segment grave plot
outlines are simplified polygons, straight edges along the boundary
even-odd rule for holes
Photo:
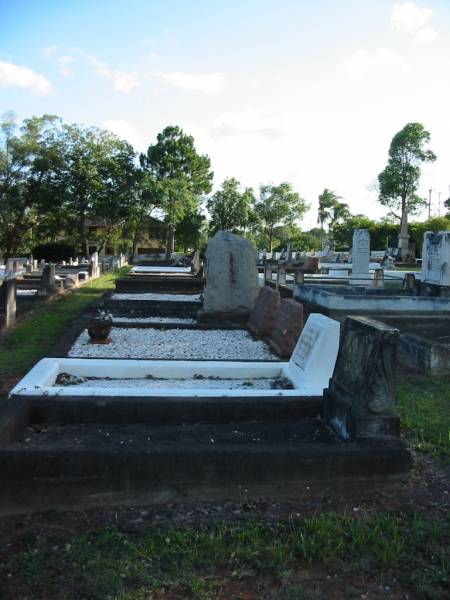
[[[11,394],[34,395],[39,388],[45,396],[88,395],[98,396],[113,395],[153,395],[174,396],[173,388],[166,381],[177,380],[177,395],[186,388],[188,397],[200,394],[215,395],[241,393],[244,388],[247,396],[295,396],[299,394],[321,396],[331,376],[339,347],[339,324],[321,315],[311,315],[300,337],[290,360],[283,363],[251,362],[179,361],[130,361],[51,359],[43,359],[34,368],[15,388]],[[158,332],[167,348],[171,346],[166,337],[172,333],[179,337],[180,331]],[[205,347],[210,348],[210,335],[216,332],[187,332],[206,337]],[[113,381],[129,381],[129,386],[121,382],[115,390]],[[90,346],[107,350],[111,345]],[[242,332],[217,332],[234,336]],[[250,353],[246,350],[244,356],[248,360]],[[203,382],[195,388],[195,380]],[[202,349],[202,357],[204,361],[206,350]],[[231,388],[226,382],[235,381]],[[250,342],[258,347],[261,342]],[[107,387],[103,388],[104,381],[108,381]],[[132,330],[133,336],[139,330]],[[116,356],[117,349],[111,352]],[[220,388],[219,381],[225,384]],[[153,388],[155,381],[159,383]],[[207,380],[211,384],[209,390]]]
[[[307,322],[290,362],[222,362],[71,359],[43,359],[13,390],[9,399],[1,408],[0,447],[1,488],[0,507],[7,511],[48,508],[52,506],[91,505],[114,503],[160,502],[239,498],[245,488],[247,496],[299,497],[308,489],[311,494],[363,485],[367,487],[405,476],[411,466],[411,455],[398,437],[398,419],[393,414],[392,363],[397,331],[364,320],[350,319],[334,373],[333,369],[338,347],[339,324],[319,314]],[[247,384],[258,380],[259,390]]]

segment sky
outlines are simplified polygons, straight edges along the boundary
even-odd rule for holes
[[[33,115],[56,114],[66,122],[104,127],[130,142],[137,151],[144,151],[167,125],[178,125],[194,137],[197,151],[210,155],[216,189],[226,177],[236,177],[245,187],[289,181],[311,207],[301,226],[306,229],[316,225],[318,196],[326,188],[333,190],[349,204],[351,211],[379,219],[387,210],[378,204],[375,188],[378,173],[385,167],[391,138],[409,122],[421,122],[431,134],[430,148],[439,156],[435,164],[424,166],[419,195],[428,198],[431,187],[431,215],[443,214],[442,202],[450,196],[450,0],[403,1],[374,0],[204,0],[0,0],[0,114],[13,110],[20,121]]]

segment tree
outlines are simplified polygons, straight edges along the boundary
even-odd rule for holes
[[[420,167],[423,163],[432,162],[436,159],[435,153],[424,147],[430,142],[430,135],[421,123],[409,123],[393,137],[389,150],[388,164],[378,177],[379,189],[379,203],[389,208],[390,213],[400,220],[400,226],[399,243],[401,259],[405,261],[408,257],[408,216],[418,211],[427,202],[416,194],[418,189],[421,172]]]
[[[162,207],[168,227],[166,252],[167,258],[172,255],[174,248],[174,236],[177,225],[188,213],[196,213],[201,195],[211,192],[213,174],[211,170],[210,160],[207,155],[199,155],[195,149],[193,137],[185,134],[181,128],[176,126],[168,126],[157,137],[157,143],[148,147],[147,154],[142,156],[141,161],[144,166],[153,177],[162,184],[164,191],[162,199]]]
[[[336,193],[329,189],[325,188],[319,196],[318,215],[317,223],[319,223],[322,232],[327,221],[331,221],[333,218],[335,208],[339,203],[340,197]]]
[[[20,249],[25,249],[25,243],[31,243],[32,231],[39,213],[39,207],[50,206],[56,212],[58,205],[57,199],[53,193],[54,189],[55,173],[62,160],[59,138],[60,121],[56,116],[46,115],[25,120],[19,131],[13,113],[3,115],[0,128],[0,246],[6,258],[16,255]]]
[[[76,238],[82,254],[88,253],[86,232],[88,219],[102,222],[101,233],[94,234],[100,250],[126,221],[131,207],[137,178],[136,167],[134,163],[135,155],[133,147],[110,132],[93,127],[86,128],[78,125],[64,125],[62,134],[64,157],[63,165],[59,172],[59,194],[62,200],[61,213],[64,220],[77,234]]]
[[[280,226],[293,224],[295,220],[301,219],[307,210],[308,206],[305,201],[297,192],[293,191],[291,184],[287,182],[284,182],[277,186],[270,185],[261,185],[259,200],[255,202],[254,209],[260,220],[263,231],[268,241],[269,251],[273,250],[273,244],[275,228]]]
[[[249,223],[251,207],[254,202],[253,189],[247,188],[242,192],[239,190],[240,186],[240,182],[233,178],[227,178],[222,184],[221,189],[216,192],[209,199],[207,203],[207,208],[211,215],[210,228],[211,236],[219,230],[230,231],[236,233],[242,230],[245,230]]]

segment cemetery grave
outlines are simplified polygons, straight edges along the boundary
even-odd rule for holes
[[[333,420],[317,418],[320,413],[326,414],[323,392],[332,373],[339,342],[339,324],[321,315],[312,315],[304,328],[290,362],[159,361],[58,358],[41,360],[11,392],[9,403],[3,407],[0,458],[5,483],[1,497],[5,510],[28,509],[31,496],[34,509],[48,506],[138,501],[157,502],[171,500],[234,497],[244,485],[251,495],[265,494],[281,497],[295,496],[304,485],[319,490],[331,484],[350,486],[364,477],[368,484],[382,481],[387,476],[403,476],[412,465],[409,453],[396,436],[396,421],[390,412],[389,402],[370,411],[349,412],[353,423],[388,422],[391,436],[360,439],[351,433],[343,437],[335,418],[343,412],[332,408]],[[366,323],[361,326],[368,341],[366,356],[371,353],[372,365],[382,351],[384,337]],[[350,341],[339,363],[348,361],[353,348]],[[329,403],[334,407],[341,400],[332,395]],[[370,395],[369,388],[363,390],[364,403]],[[390,340],[395,339],[395,329],[387,333]],[[368,369],[360,361],[356,369]]]

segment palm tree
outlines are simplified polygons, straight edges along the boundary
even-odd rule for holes
[[[323,232],[325,223],[328,221],[332,222],[334,215],[334,210],[336,206],[341,198],[334,192],[325,188],[323,192],[319,195],[318,218],[317,222],[320,224],[321,231]]]

